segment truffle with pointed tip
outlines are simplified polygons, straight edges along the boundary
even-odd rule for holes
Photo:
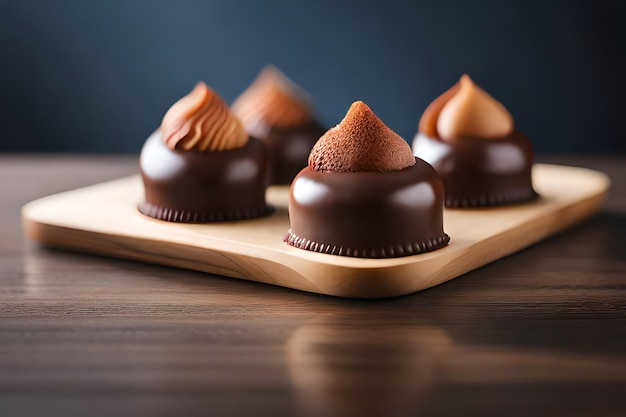
[[[426,110],[420,121],[420,130],[431,136],[437,136],[445,140],[451,140],[466,137],[489,139],[496,139],[504,137],[512,133],[514,126],[513,117],[502,104],[473,82],[468,75],[464,74],[458,83],[435,100]]]
[[[318,141],[313,148],[309,157],[309,169],[320,172],[379,172],[398,171],[415,165],[415,159],[407,142],[382,122],[363,101],[356,101],[351,106],[343,120],[335,127],[326,132]]]
[[[443,183],[431,165],[412,155],[409,145],[386,125],[361,100],[353,103],[342,122],[323,135],[311,151],[308,167],[303,168],[293,181],[290,189],[289,212],[290,228],[283,240],[288,244],[300,249],[335,255],[368,258],[381,258],[407,256],[438,249],[448,244],[449,236],[443,232]]]
[[[242,122],[250,135],[260,140],[267,148],[270,154],[271,170],[270,183],[275,184],[289,184],[298,172],[307,165],[307,159],[311,149],[315,143],[326,130],[318,121],[314,115],[312,101],[310,97],[305,91],[290,80],[274,66],[266,66],[256,79],[232,104],[232,111]]]
[[[533,161],[532,146],[528,138],[514,127],[513,117],[503,105],[474,83],[468,75],[463,75],[457,84],[445,92],[430,104],[420,119],[419,130],[413,141],[413,153],[431,164],[441,176],[445,185],[447,207],[475,207],[494,206],[518,203],[535,199],[537,195],[532,188],[531,171]]]
[[[178,149],[188,151],[223,151],[242,147],[248,142],[248,134],[240,122],[230,111],[227,105],[214,90],[210,89],[205,83],[199,82],[189,94],[180,99],[166,112],[160,128],[163,140],[170,149]]]

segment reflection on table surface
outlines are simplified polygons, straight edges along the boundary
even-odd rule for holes
[[[296,329],[287,342],[287,360],[299,407],[303,415],[318,416],[340,415],[345,416],[400,416],[417,415],[425,406],[440,385],[482,386],[499,385],[519,386],[553,384],[626,383],[626,362],[618,355],[600,358],[584,354],[554,352],[547,350],[500,346],[457,344],[444,329],[432,326],[365,324],[356,327],[354,320],[328,319],[307,324]]]

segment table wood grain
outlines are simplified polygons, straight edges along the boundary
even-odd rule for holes
[[[602,211],[591,220],[523,251],[424,292],[401,298],[373,301],[339,299],[200,273],[46,248],[24,238],[18,212],[24,203],[43,196],[137,173],[136,156],[48,155],[4,155],[0,157],[0,416],[245,416],[451,416],[461,414],[487,416],[626,416],[626,214],[626,157],[571,156],[538,158],[543,162],[587,167],[608,173],[614,183]]]

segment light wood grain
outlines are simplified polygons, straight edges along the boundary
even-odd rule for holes
[[[542,197],[533,203],[494,209],[446,210],[444,217],[444,228],[451,237],[450,246],[433,252],[407,257],[387,259],[362,259],[321,254],[293,248],[283,243],[282,239],[289,226],[287,209],[288,187],[273,187],[268,190],[268,201],[277,208],[270,217],[249,221],[199,225],[168,223],[148,218],[136,212],[136,204],[143,194],[139,177],[131,177],[51,196],[27,204],[22,211],[25,230],[30,237],[47,245],[185,268],[341,297],[374,298],[398,296],[413,293],[442,283],[530,245],[578,222],[592,214],[599,208],[609,185],[608,178],[601,173],[578,168],[538,164],[533,173],[535,187]]]

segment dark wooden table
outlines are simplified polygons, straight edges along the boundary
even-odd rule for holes
[[[543,161],[596,168],[613,178],[612,191],[602,211],[595,218],[535,246],[442,285],[411,296],[380,301],[359,301],[338,299],[199,273],[45,248],[27,240],[21,232],[19,209],[28,200],[137,172],[135,156],[34,156],[0,155],[0,416],[332,416],[457,416],[626,416],[626,157],[580,157],[538,158]]]

